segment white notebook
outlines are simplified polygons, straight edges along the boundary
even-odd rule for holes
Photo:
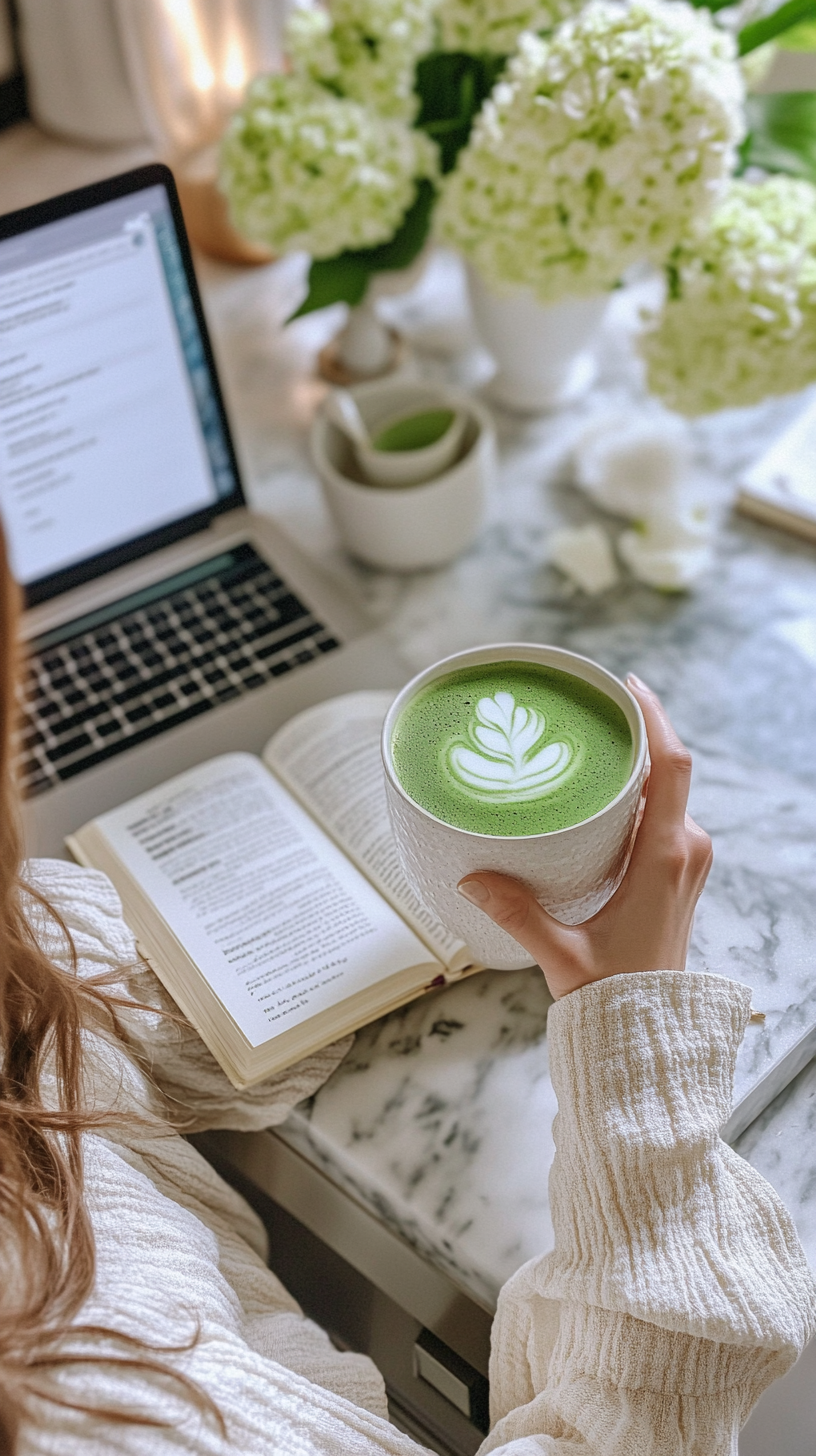
[[[741,480],[736,503],[741,512],[809,539],[816,540],[816,397],[810,405],[774,442],[764,456],[745,472]]]

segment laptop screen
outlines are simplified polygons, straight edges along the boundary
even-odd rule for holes
[[[179,523],[205,524],[209,516],[243,498],[186,248],[181,244],[167,187],[159,182],[0,238],[0,502],[13,571],[33,601],[60,590],[134,556],[163,543],[184,533]]]

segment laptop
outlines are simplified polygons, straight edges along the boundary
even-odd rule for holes
[[[237,748],[258,752],[274,729],[298,710],[329,696],[362,687],[400,686],[408,674],[384,636],[372,631],[359,604],[319,572],[271,521],[247,508],[172,174],[164,165],[150,165],[0,218],[0,507],[13,572],[25,593],[24,629],[30,665],[24,692],[20,771],[24,786],[27,852],[63,856],[64,836],[87,820],[207,757]]]

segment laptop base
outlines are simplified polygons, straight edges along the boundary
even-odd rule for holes
[[[393,687],[395,694],[411,674],[411,669],[403,663],[383,633],[370,632],[315,661],[300,666],[296,672],[133,748],[28,801],[24,806],[25,845],[27,856],[68,858],[64,838],[87,821],[174,776],[194,764],[227,752],[241,750],[260,754],[272,733],[297,712],[323,699],[360,689]]]

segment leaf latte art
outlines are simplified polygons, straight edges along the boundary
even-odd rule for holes
[[[497,691],[493,696],[480,698],[467,729],[467,743],[455,742],[447,750],[447,767],[460,789],[483,802],[506,803],[536,799],[555,790],[572,774],[579,756],[574,746],[564,740],[545,743],[546,717],[536,709],[518,704],[511,692]]]
[[[413,801],[432,815],[467,832],[491,835],[527,836],[558,831],[589,818],[605,808],[623,788],[632,770],[633,739],[624,712],[604,692],[569,673],[526,660],[502,660],[472,665],[433,679],[405,704],[394,727],[391,743],[394,766],[400,782]]]

